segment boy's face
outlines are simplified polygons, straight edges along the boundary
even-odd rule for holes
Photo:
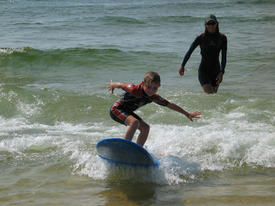
[[[158,88],[161,86],[158,84],[153,82],[151,83],[144,83],[143,89],[145,93],[149,96],[151,96],[155,94],[158,90]]]

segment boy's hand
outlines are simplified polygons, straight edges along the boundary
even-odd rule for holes
[[[184,115],[189,119],[192,121],[193,121],[193,118],[200,118],[199,116],[201,113],[197,111],[193,113],[189,113],[183,109],[179,106],[175,104],[170,102],[167,106],[168,108],[178,112]]]
[[[193,120],[193,118],[200,118],[199,115],[201,115],[201,112],[196,111],[196,112],[192,113],[188,113],[190,114],[187,116],[192,122]]]
[[[112,80],[109,80],[111,81],[107,84],[107,88],[109,89],[110,92],[111,90],[112,95],[114,90],[116,88],[121,88],[123,84],[124,83],[116,82],[112,82]]]
[[[108,90],[111,91],[111,92],[113,95],[114,87],[112,80],[110,80],[110,81],[107,85]]]

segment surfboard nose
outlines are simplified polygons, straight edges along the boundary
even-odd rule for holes
[[[159,165],[157,158],[152,155],[145,149],[139,145],[131,141],[119,138],[108,138],[102,140],[98,142],[96,146],[98,154],[100,157],[112,163],[119,164],[123,164],[133,166],[154,167],[158,167]]]

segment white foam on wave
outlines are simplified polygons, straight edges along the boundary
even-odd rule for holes
[[[0,48],[0,55],[1,53],[4,54],[11,54],[15,52],[21,52],[21,53],[25,51],[25,48]]]
[[[41,152],[36,155],[42,156],[36,158],[43,158],[42,155],[53,155],[57,157],[67,157],[72,165],[72,174],[82,175],[86,175],[95,179],[103,179],[109,175],[104,173],[108,171],[105,163],[97,155],[95,147],[96,143],[101,139],[105,137],[109,137],[116,132],[119,132],[118,127],[109,127],[109,129],[105,128],[102,123],[86,124],[74,124],[63,122],[58,122],[54,125],[48,125],[35,123],[31,123],[24,118],[19,118],[7,119],[0,117],[0,126],[1,130],[0,135],[0,152],[6,152],[2,154],[10,153],[7,155],[16,159],[27,160],[31,159],[35,161],[32,156],[32,152]],[[47,148],[50,148],[50,154],[48,154]]]
[[[72,169],[72,174],[79,175],[85,175],[97,180],[103,180],[107,179],[114,174],[123,174],[123,178],[133,179],[137,175],[141,181],[152,182],[159,184],[178,184],[197,180],[204,171],[211,170],[217,171],[238,167],[247,166],[275,167],[275,140],[274,127],[268,123],[260,122],[252,122],[245,119],[246,115],[240,111],[236,111],[229,114],[224,114],[214,118],[202,118],[190,124],[185,125],[151,124],[151,131],[145,146],[147,150],[159,158],[160,166],[158,169],[149,170],[139,170],[125,169],[119,170],[115,167],[111,166],[98,157],[95,146],[98,141],[104,138],[115,137],[122,137],[126,129],[124,125],[110,126],[103,123],[71,124],[73,123],[59,122],[53,125],[47,125],[29,122],[23,118],[6,119],[0,118],[1,135],[0,144],[0,151],[10,152],[25,158],[25,151],[33,148],[56,147],[55,151],[59,154],[69,158]]]
[[[40,101],[40,100],[36,98],[36,102],[34,102],[30,104],[26,104],[21,101],[20,100],[17,104],[17,108],[19,112],[27,116],[27,117],[31,117],[30,116],[39,114],[39,113],[41,110],[41,105],[43,105],[42,101]]]
[[[153,144],[152,140],[146,144],[146,148],[152,153],[158,156],[160,161],[160,167],[148,169],[141,168],[123,167],[113,165],[98,157],[95,150],[82,150],[81,147],[83,147],[85,143],[80,141],[74,142],[68,142],[65,147],[64,152],[68,154],[69,152],[72,160],[74,160],[73,171],[74,174],[82,175],[86,175],[92,178],[100,180],[111,179],[115,178],[120,180],[123,179],[132,179],[135,181],[153,182],[159,184],[177,184],[194,180],[200,169],[200,165],[187,159],[181,158],[182,151],[178,150],[178,153],[174,153],[176,147],[171,144],[171,148],[164,153],[161,151],[163,146],[168,144],[159,141],[160,144]],[[106,127],[104,133],[102,134],[102,138],[116,137],[120,137],[124,134],[126,127],[122,126],[115,127]],[[175,133],[177,129],[173,126],[172,127]],[[156,125],[152,127],[160,127]],[[157,140],[154,137],[153,140]],[[134,140],[136,140],[136,136]]]
[[[265,167],[275,167],[275,157],[272,152],[275,148],[275,138],[274,131],[272,126],[264,123],[254,122],[249,122],[245,120],[236,120],[235,116],[242,117],[244,114],[230,114],[229,116],[225,115],[219,119],[213,119],[201,120],[206,122],[205,124],[198,127],[180,126],[155,125],[155,128],[151,128],[151,137],[148,141],[149,149],[158,153],[166,155],[171,154],[181,158],[185,158],[191,162],[195,162],[199,164],[202,170],[220,170],[233,167],[239,167],[243,164],[253,165],[257,165]],[[263,159],[268,159],[269,161],[264,162]],[[225,118],[226,120],[220,121]],[[252,155],[256,153],[258,155]]]
[[[92,178],[100,180],[104,180],[115,174],[121,177],[132,179],[138,176],[140,181],[153,182],[160,184],[177,184],[195,181],[203,172],[208,170],[215,171],[245,166],[275,167],[275,144],[273,128],[268,124],[257,122],[249,122],[242,118],[245,114],[237,113],[226,114],[214,119],[199,119],[197,124],[181,126],[177,125],[167,125],[151,124],[151,131],[147,142],[145,148],[159,158],[160,166],[158,169],[150,170],[145,172],[137,169],[134,173],[130,168],[119,170],[115,167],[112,167],[97,156],[95,145],[98,140],[111,137],[120,137],[124,135],[126,127],[120,125],[111,127],[100,124],[91,128],[91,137],[95,138],[93,142],[92,148],[87,148],[87,139],[69,140],[62,147],[65,154],[69,154],[73,162],[73,174],[86,175]],[[87,131],[85,126],[81,130],[78,126],[78,133],[82,130]],[[137,141],[135,136],[134,141]]]
[[[87,139],[92,140],[88,143],[95,144],[99,139],[98,135],[102,132],[100,124],[77,124],[79,125],[68,123],[58,122],[54,125],[48,125],[36,123],[31,123],[24,118],[20,118],[6,119],[0,117],[1,136],[0,143],[0,151],[12,152],[17,153],[24,153],[24,151],[30,149],[34,147],[42,147],[46,145],[50,147],[58,147],[57,152],[64,153],[64,154],[68,152],[69,145],[77,145],[82,146],[87,144]],[[71,151],[75,151],[73,147]]]

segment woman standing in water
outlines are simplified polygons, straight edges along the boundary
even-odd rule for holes
[[[225,69],[226,63],[227,43],[227,39],[225,35],[219,32],[219,24],[215,15],[211,14],[210,16],[206,18],[205,23],[205,32],[198,36],[191,45],[184,58],[179,70],[179,74],[182,76],[184,75],[185,65],[189,59],[192,53],[199,44],[200,46],[202,59],[199,67],[198,76],[199,80],[204,92],[208,94],[217,93],[219,85],[222,81]],[[219,59],[219,58],[220,50],[222,54],[221,65]]]

